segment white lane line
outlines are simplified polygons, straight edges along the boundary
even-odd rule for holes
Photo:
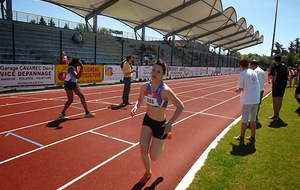
[[[133,145],[134,144],[136,143],[131,142],[121,139],[111,136],[100,133],[94,131],[90,131],[91,133],[105,137],[111,139],[115,140],[129,144]]]
[[[0,115],[0,118],[11,116],[19,115],[22,114],[34,112],[39,111],[50,109],[60,107],[64,107],[62,105],[58,105],[56,106],[55,106],[43,108],[32,110],[25,111],[21,112],[11,113],[13,114]]]
[[[73,105],[70,106],[72,107],[80,110],[84,110],[84,108],[75,106]]]
[[[100,126],[90,130],[86,131],[83,132],[69,137],[52,143],[44,146],[27,152],[16,156],[2,161],[1,160],[0,165],[16,159],[32,153],[45,148],[55,145],[60,143],[71,139],[77,137],[91,132],[92,131],[100,129],[117,123],[133,118],[130,116],[110,123]],[[142,113],[135,115],[137,116],[145,114],[145,112],[142,112]]]
[[[91,173],[102,166],[116,158],[121,155],[133,148],[136,147],[139,143],[140,142],[136,143],[132,145],[126,149],[116,154],[110,158],[101,163],[93,168],[84,173],[76,178],[69,182],[57,189],[57,190],[61,190],[64,189],[74,183],[87,175]]]
[[[100,126],[91,130],[83,132],[79,134],[72,136],[68,138],[63,139],[59,141],[46,145],[43,147],[42,148],[46,148],[48,147],[59,143],[73,138],[87,133],[102,128],[109,126],[122,121],[132,118],[131,116],[130,116],[107,124],[102,126]],[[173,125],[175,125],[196,115],[203,113],[203,112],[215,107],[231,100],[239,96],[239,95],[236,96],[229,99],[214,105],[201,111],[195,113],[180,120],[174,123]],[[26,155],[32,153],[41,149],[41,148],[39,148],[22,154],[11,158],[0,162],[0,165],[7,162],[15,159]],[[141,113],[136,115],[137,116],[144,114],[146,113],[144,112]],[[106,107],[105,109],[107,109]],[[8,132],[10,132],[9,130]]]
[[[74,179],[66,184],[59,188],[57,189],[60,190],[61,190],[67,187],[84,177],[97,169],[108,162],[115,158],[117,156],[115,156],[113,157],[91,169]],[[188,118],[190,118],[202,112],[201,110],[200,112],[198,112],[192,115],[182,119],[174,123],[173,126],[187,119]],[[136,143],[131,146],[133,147],[129,147],[130,149],[134,147],[140,143]],[[209,108],[205,109],[205,111],[210,109],[216,106],[217,105],[214,105]],[[127,151],[127,149],[126,149],[118,154],[123,154],[124,151]],[[230,99],[223,102],[224,103],[234,98],[236,97],[234,97]],[[221,104],[223,103],[219,103],[219,105]],[[108,135],[103,135],[106,136]]]
[[[214,140],[205,150],[196,161],[189,170],[183,178],[179,183],[175,189],[176,190],[184,190],[189,187],[189,186],[193,180],[195,175],[201,168],[204,164],[209,152],[217,146],[219,140],[228,132],[232,125],[235,125],[241,118],[241,116],[235,120],[218,135]]]
[[[48,123],[54,120],[48,120],[50,121],[46,121],[30,125],[14,129],[8,130],[9,131],[0,132],[0,136],[1,134],[5,134],[9,132],[16,131],[24,129],[29,128],[40,125]],[[70,118],[82,115],[83,117],[83,114],[81,113],[77,113],[79,114],[76,114],[68,116],[68,118]],[[96,109],[98,110],[93,110],[94,112],[101,111],[109,108],[104,107],[106,108]]]

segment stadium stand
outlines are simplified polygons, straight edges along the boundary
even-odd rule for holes
[[[6,63],[10,64],[13,63],[13,27],[14,25],[15,50],[15,63],[20,64],[57,64],[60,53],[60,30],[62,34],[62,50],[71,58],[76,57],[80,57],[85,64],[95,64],[94,58],[95,38],[96,35],[96,64],[119,64],[121,60],[121,44],[118,37],[84,32],[82,34],[84,40],[84,44],[81,48],[71,40],[74,33],[79,33],[79,31],[75,30],[60,28],[49,26],[15,21],[11,21],[0,19],[0,30],[1,34],[0,38],[1,42],[0,49],[0,63]],[[151,65],[159,57],[158,53],[158,49],[164,49],[164,57],[160,57],[168,63],[171,63],[171,47],[161,41],[145,41],[129,39],[124,39],[123,57],[130,54],[137,56],[137,64],[140,64],[141,56],[145,56],[149,57]],[[182,61],[178,56],[174,55],[172,61],[173,65],[181,65]],[[147,49],[142,53],[140,48],[143,43]]]

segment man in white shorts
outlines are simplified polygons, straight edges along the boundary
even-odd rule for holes
[[[248,120],[250,119],[251,135],[250,137],[246,137],[246,139],[252,142],[256,141],[255,137],[256,125],[256,118],[258,107],[258,105],[260,101],[260,87],[258,79],[256,72],[249,68],[249,60],[246,58],[241,58],[239,62],[240,66],[241,72],[239,75],[238,83],[237,88],[235,91],[237,93],[241,93],[240,98],[240,103],[243,105],[242,110],[242,115],[241,132],[239,136],[233,138],[235,139],[244,142],[244,138],[247,127]]]

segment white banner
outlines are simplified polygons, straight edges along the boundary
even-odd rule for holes
[[[201,76],[205,76],[207,71],[207,68],[205,67],[185,67],[185,77],[192,77]]]
[[[169,66],[168,69],[168,76],[171,77],[184,77],[185,73],[184,75],[184,67],[180,66]]]
[[[104,73],[103,71],[104,75],[104,80],[123,80],[124,76],[121,68],[120,65],[106,65],[102,68],[104,68]],[[135,79],[136,77],[136,73],[132,73],[132,79]],[[136,68],[136,66],[133,66],[134,71]]]
[[[139,66],[138,69],[138,74],[139,78],[143,79],[147,78],[151,78],[151,74],[152,66]]]
[[[216,73],[216,67],[208,67],[207,70],[208,68],[207,75],[215,75]]]
[[[221,74],[229,74],[230,72],[230,68],[226,67],[222,67],[221,70]]]
[[[27,86],[48,85],[54,85],[54,75],[55,69],[54,65],[31,65],[25,64],[27,65],[19,64],[0,64],[0,88],[2,88],[11,86]]]
[[[234,74],[235,72],[235,68],[231,67],[229,69],[229,74]]]

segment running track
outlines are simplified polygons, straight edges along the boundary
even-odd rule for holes
[[[66,100],[66,95],[64,89],[8,94],[0,95],[0,189],[119,189],[174,189],[193,164],[216,137],[231,123],[240,116],[241,108],[239,101],[239,95],[234,92],[237,83],[238,75],[225,75],[219,76],[171,80],[165,81],[184,103],[185,107],[184,111],[173,127],[173,139],[166,141],[164,152],[158,161],[152,163],[153,176],[144,187],[139,186],[138,181],[144,170],[140,157],[139,148],[139,136],[141,124],[146,108],[145,101],[135,117],[130,117],[131,105],[117,110],[113,110],[106,108],[112,104],[118,104],[121,100],[123,85],[111,85],[82,88],[88,104],[89,109],[97,114],[95,118],[84,118],[83,109],[78,98],[74,97],[74,102],[67,111],[68,120],[56,120]],[[137,98],[142,83],[133,83],[131,87],[130,101],[134,102]],[[167,109],[167,117],[171,115],[175,106],[169,105]],[[269,93],[272,85],[265,83],[265,94]]]

